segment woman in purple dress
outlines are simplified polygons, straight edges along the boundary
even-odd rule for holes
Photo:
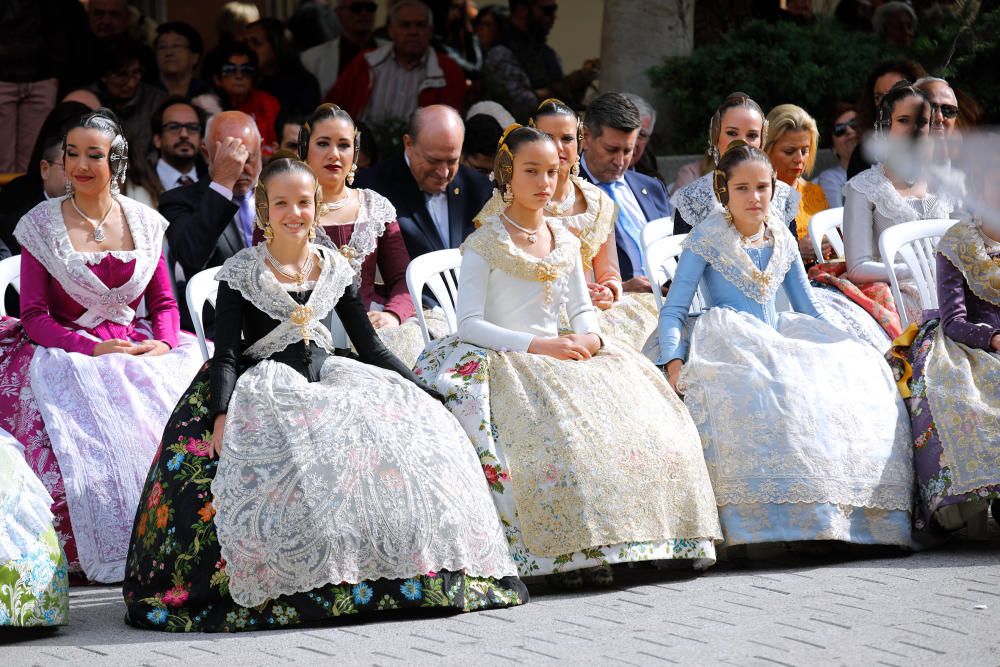
[[[910,326],[891,353],[902,393],[908,400],[911,416],[918,490],[914,519],[917,529],[952,530],[962,527],[972,516],[985,510],[987,502],[1000,498],[1000,291],[1000,165],[994,164],[979,175],[983,178],[980,213],[972,219],[959,222],[944,235],[937,248],[937,284],[940,316],[926,320],[921,327]]]
[[[0,320],[0,427],[12,433],[24,448],[26,459],[53,498],[57,530],[72,568],[99,582],[122,580],[131,526],[143,481],[170,411],[201,363],[194,338],[179,333],[179,314],[161,251],[167,222],[154,210],[119,194],[127,169],[128,145],[115,116],[101,108],[78,121],[64,139],[63,160],[68,186],[67,196],[41,202],[20,220],[14,233],[21,246],[21,318]]]

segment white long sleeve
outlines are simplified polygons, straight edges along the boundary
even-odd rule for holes
[[[874,204],[863,194],[848,184],[845,190],[844,219],[844,239],[847,268],[847,278],[857,284],[873,282],[889,282],[889,274],[887,266],[881,260],[877,245],[878,226],[876,225]],[[896,264],[894,268],[898,278],[910,278],[909,269],[903,264]]]
[[[590,298],[585,275],[582,266],[582,262],[578,261],[574,269],[568,277],[566,310],[571,327],[576,334],[586,334],[591,333],[600,334],[600,328],[597,313]]]
[[[465,342],[482,347],[499,351],[506,350],[526,352],[534,337],[531,333],[522,332],[496,325],[487,319],[487,305],[489,293],[489,284],[492,271],[486,260],[476,252],[466,249],[464,253],[460,272],[456,312],[459,338]]]

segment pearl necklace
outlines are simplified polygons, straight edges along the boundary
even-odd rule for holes
[[[760,229],[752,235],[746,236],[740,233],[741,241],[741,245],[744,247],[756,247],[757,244],[763,240],[766,232],[766,225],[761,224]]]
[[[286,265],[282,264],[274,257],[269,248],[269,244],[265,242],[264,247],[265,257],[274,269],[281,275],[288,279],[295,281],[297,285],[301,285],[312,272],[313,268],[313,254],[312,249],[307,247],[308,251],[308,255],[301,269],[293,269],[289,270]]]
[[[321,206],[323,210],[320,214],[324,214],[342,209],[348,203],[351,193],[349,189],[340,199],[334,202],[322,202]]]
[[[93,234],[94,240],[98,243],[104,242],[106,238],[103,228],[111,212],[114,208],[114,199],[108,209],[98,221],[84,214],[77,204],[74,196],[70,197],[71,204],[76,212],[80,216],[93,227]]]
[[[518,230],[526,234],[529,244],[534,244],[537,240],[538,229],[530,230],[518,224],[514,221],[505,213],[502,211],[500,215],[503,220]]]
[[[546,210],[557,217],[564,217],[566,213],[572,209],[576,202],[576,187],[571,181],[570,194],[561,202],[557,203],[551,200],[545,204]]]

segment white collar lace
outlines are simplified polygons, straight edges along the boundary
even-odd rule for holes
[[[712,185],[712,173],[710,172],[675,192],[671,199],[671,203],[687,224],[694,228],[707,218],[719,204]],[[787,227],[797,216],[801,197],[800,193],[781,181],[776,181],[775,190],[770,206],[769,219],[781,219]]]
[[[737,230],[725,220],[722,207],[718,203],[711,214],[688,235],[682,245],[701,257],[750,299],[765,305],[774,298],[792,264],[798,256],[797,243],[786,226],[780,221],[774,221],[769,216],[766,226],[773,241],[773,252],[765,270],[761,271],[750,258]]]
[[[14,232],[15,237],[45,268],[69,296],[87,311],[73,323],[83,328],[90,329],[106,321],[129,326],[137,315],[129,304],[139,298],[145,290],[162,255],[162,241],[168,222],[156,211],[123,195],[114,198],[119,204],[136,249],[95,252],[81,252],[73,249],[60,207],[65,197],[56,198],[38,204],[21,219]],[[134,261],[132,276],[126,283],[116,288],[108,288],[87,265],[97,265],[109,255],[125,263]]]
[[[358,189],[359,208],[350,239],[348,243],[336,249],[347,259],[355,273],[354,284],[357,288],[360,284],[361,267],[366,258],[376,249],[378,240],[384,233],[387,225],[395,220],[396,212],[389,200],[374,191],[366,189]]]
[[[354,273],[349,263],[338,253],[324,246],[314,245],[309,246],[320,256],[321,268],[313,291],[306,304],[297,303],[265,264],[263,244],[242,250],[225,262],[216,279],[227,283],[253,305],[280,324],[246,350],[246,355],[257,360],[263,360],[299,341],[313,341],[331,354],[335,350],[330,331],[322,322],[338,302],[352,282]]]
[[[848,181],[844,189],[851,188],[866,197],[881,215],[897,224],[910,221],[920,212],[908,203],[908,201],[919,201],[922,206],[922,214],[920,219],[931,219],[948,218],[956,205],[951,199],[933,194],[929,192],[923,199],[902,197],[885,174],[883,165],[879,163],[858,174]]]

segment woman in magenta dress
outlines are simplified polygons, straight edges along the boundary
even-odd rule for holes
[[[113,113],[99,108],[68,131],[64,143],[64,166],[69,184],[67,196],[42,202],[21,219],[14,233],[21,245],[21,319],[6,318],[0,324],[0,422],[24,446],[26,459],[54,499],[55,524],[73,570],[81,571],[89,579],[108,583],[122,578],[131,525],[143,481],[170,410],[201,362],[193,338],[179,333],[179,315],[161,250],[166,221],[155,211],[119,194],[127,168],[127,142]]]

